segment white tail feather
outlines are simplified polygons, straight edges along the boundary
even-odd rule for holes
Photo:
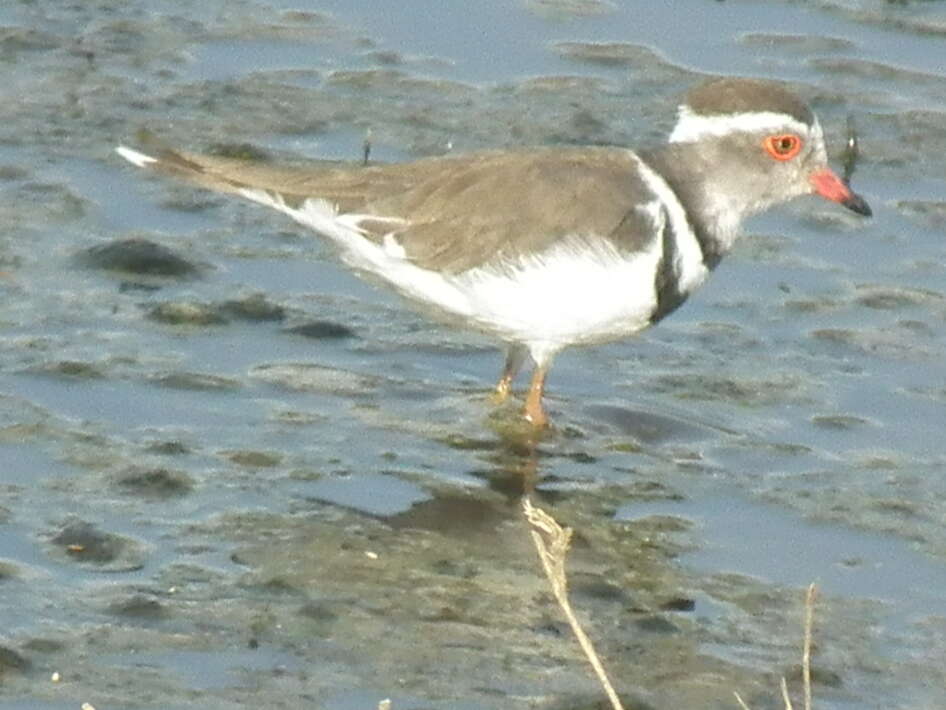
[[[130,162],[140,168],[144,168],[154,163],[158,162],[158,159],[122,145],[118,145],[115,149],[117,153]]]

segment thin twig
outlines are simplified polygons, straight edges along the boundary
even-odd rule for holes
[[[847,136],[843,158],[843,180],[845,184],[849,184],[853,176],[860,155],[858,138],[855,124],[853,116],[849,115],[846,122]]]
[[[814,604],[817,594],[817,587],[813,582],[807,589],[805,603],[804,638],[803,646],[802,667],[804,702],[804,710],[812,710],[811,667],[811,652],[813,631]],[[780,686],[785,710],[794,710],[789,694],[786,680],[784,676],[780,679]],[[742,710],[751,710],[738,693],[734,691],[734,695]]]
[[[552,517],[542,510],[534,507],[528,497],[523,497],[523,509],[525,516],[531,527],[531,534],[544,570],[552,589],[554,595],[581,647],[589,661],[615,710],[624,709],[591,642],[581,626],[568,600],[567,579],[564,566],[572,534],[571,528],[562,528]]]
[[[363,158],[362,165],[366,167],[369,163],[372,146],[372,131],[370,127],[366,131],[362,146]]]
[[[794,710],[788,691],[787,682],[783,675],[781,678],[780,684],[783,700],[785,704],[785,710]]]
[[[811,710],[812,706],[811,673],[811,659],[812,631],[815,599],[817,590],[816,586],[813,582],[807,589],[805,604],[804,636],[802,664],[804,699],[804,710]]]

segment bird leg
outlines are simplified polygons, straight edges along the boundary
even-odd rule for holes
[[[543,407],[542,402],[545,380],[548,368],[547,364],[545,365],[537,365],[534,371],[528,393],[526,399],[524,411],[525,418],[537,429],[545,428],[548,423],[548,418]]]
[[[520,369],[528,352],[526,348],[521,345],[515,344],[509,346],[502,374],[496,386],[493,398],[496,404],[504,402],[507,398],[511,391],[512,381]]]

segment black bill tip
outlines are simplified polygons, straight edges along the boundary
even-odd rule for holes
[[[840,204],[852,211],[865,217],[872,217],[872,211],[866,200],[857,193],[851,192],[849,196],[841,200]]]

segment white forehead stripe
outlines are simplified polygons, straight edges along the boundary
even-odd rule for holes
[[[682,105],[679,110],[677,123],[668,140],[672,143],[694,142],[707,137],[717,137],[739,132],[759,132],[768,130],[791,131],[804,135],[810,131],[809,127],[788,114],[770,111],[711,115],[707,116],[694,113],[688,105]]]

